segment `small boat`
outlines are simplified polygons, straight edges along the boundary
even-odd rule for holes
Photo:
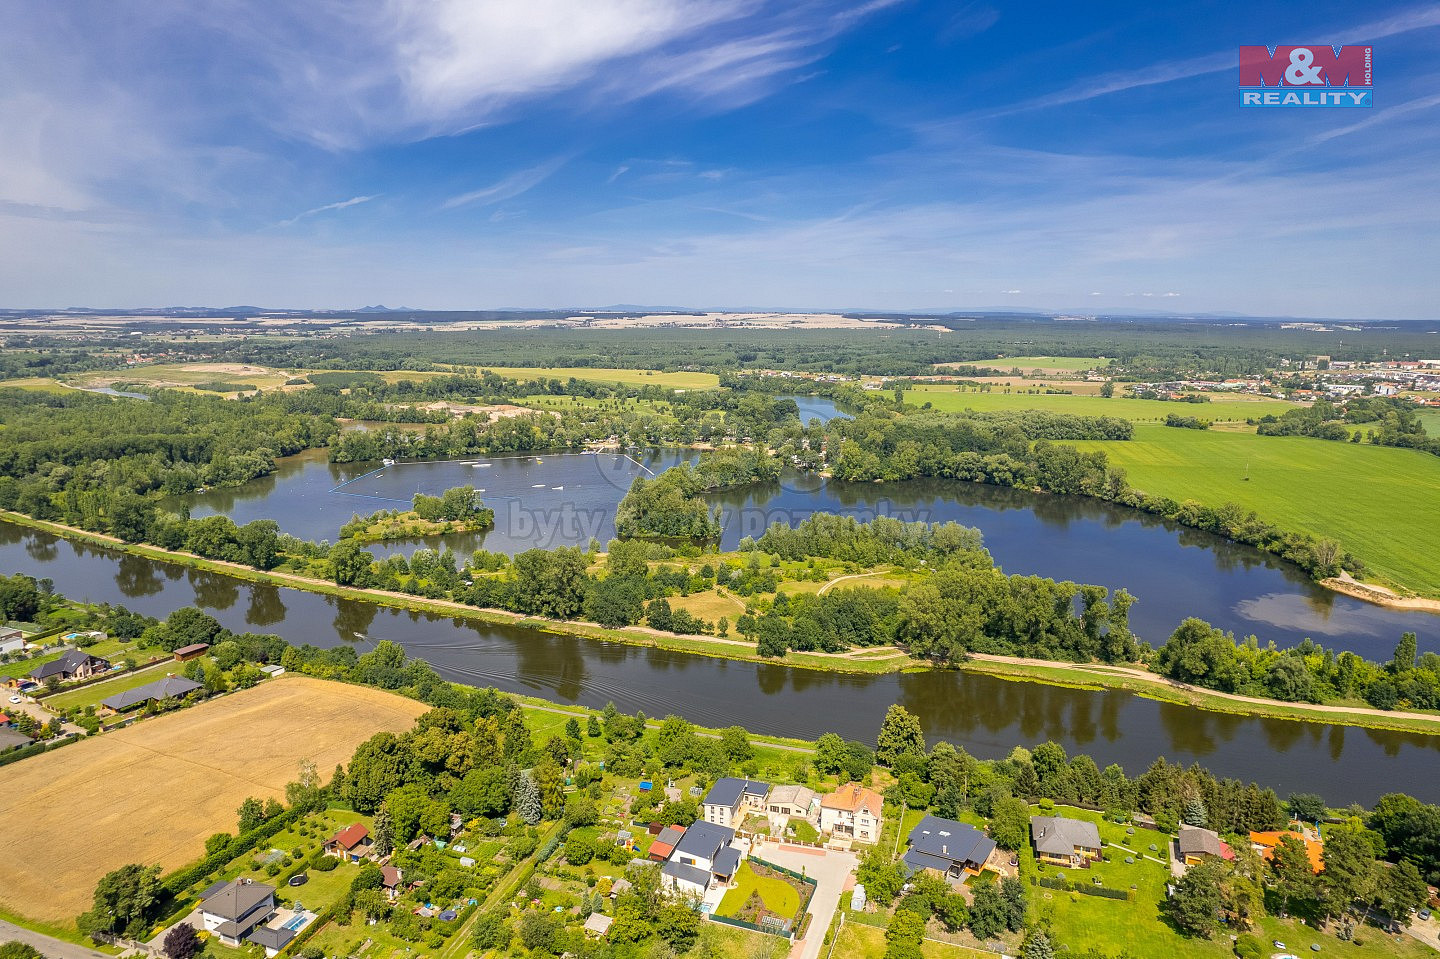
[[[392,458],[385,458],[381,460],[384,467],[390,467],[395,465],[396,461]]]
[[[552,490],[563,490],[565,486],[562,485],[558,486],[551,487]]]
[[[542,483],[538,484],[534,484],[530,487],[535,489],[544,488],[545,484]]]
[[[470,465],[473,468],[484,468],[493,465],[489,463],[475,463]]]

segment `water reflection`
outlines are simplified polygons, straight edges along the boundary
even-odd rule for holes
[[[246,624],[257,628],[268,627],[284,621],[287,611],[279,590],[275,588],[258,585],[252,585],[248,591],[249,595],[245,616]]]
[[[126,598],[155,595],[164,590],[165,582],[155,564],[136,556],[121,553],[117,563],[114,582]]]

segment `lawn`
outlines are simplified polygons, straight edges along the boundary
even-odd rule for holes
[[[301,759],[313,760],[322,773],[350,758],[356,745],[377,732],[407,730],[425,705],[384,691],[286,675],[251,689],[158,717],[5,767],[0,773],[0,848],[6,849],[6,882],[0,886],[0,908],[45,922],[69,922],[90,905],[94,883],[105,873],[128,862],[158,863],[168,871],[198,859],[209,834],[235,829],[236,809],[246,796],[283,798],[284,785],[295,777]]]
[[[693,593],[688,596],[671,596],[669,602],[673,608],[681,609],[711,623],[716,623],[722,617],[728,618],[732,627],[740,615],[744,614],[745,608],[744,602],[732,594],[721,596],[714,590]],[[733,634],[730,638],[740,638]]]
[[[108,680],[87,685],[71,691],[44,698],[43,703],[52,710],[63,711],[77,707],[98,706],[102,700],[122,692],[139,687],[151,682],[164,678],[168,671],[166,667],[174,664],[173,660],[122,674]]]
[[[800,907],[800,894],[792,883],[776,876],[760,875],[757,869],[764,870],[746,861],[741,866],[736,876],[736,885],[726,893],[716,911],[717,915],[729,918],[738,917],[754,893],[758,895],[766,911],[788,920],[794,918]]]
[[[42,377],[26,377],[4,380],[0,380],[0,389],[10,388],[51,393],[63,393],[70,392],[70,388],[54,379]]]
[[[1062,394],[1027,393],[1023,390],[1039,388],[1027,381],[1008,393],[997,387],[988,392],[961,391],[952,386],[922,386],[905,392],[906,403],[921,405],[929,401],[933,408],[944,411],[1040,410],[1085,415],[1118,417],[1140,423],[1162,423],[1169,414],[1192,416],[1215,422],[1233,422],[1262,417],[1268,413],[1278,415],[1298,405],[1283,400],[1227,398],[1196,404],[1125,398]]]
[[[581,367],[573,368],[486,367],[481,369],[506,377],[522,380],[545,378],[565,380],[572,378],[588,381],[629,386],[653,385],[671,389],[690,390],[714,389],[719,385],[719,378],[716,374],[690,371],[678,372],[665,372],[650,370]]]
[[[1440,595],[1440,568],[1432,560],[1434,543],[1440,540],[1440,458],[1415,451],[1297,437],[1263,437],[1249,432],[1205,431],[1139,426],[1131,442],[1077,442],[1079,448],[1104,450],[1113,464],[1126,468],[1131,485],[1146,492],[1216,506],[1233,501],[1284,529],[1334,538],[1366,563],[1373,579],[1429,595]]]
[[[884,929],[855,922],[846,922],[836,938],[832,955],[846,959],[884,959],[887,947]],[[922,944],[923,959],[995,959],[996,953],[977,950],[927,939]]]

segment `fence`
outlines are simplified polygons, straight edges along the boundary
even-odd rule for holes
[[[738,928],[745,929],[779,937],[789,940],[793,940],[793,935],[790,931],[774,928],[768,928],[741,920],[719,916],[711,913],[706,916],[711,921]]]

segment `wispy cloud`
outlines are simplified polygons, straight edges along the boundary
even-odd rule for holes
[[[565,158],[557,158],[546,163],[518,171],[491,185],[450,197],[441,206],[442,210],[474,205],[488,205],[503,202],[526,193],[553,175],[565,162]]]
[[[357,196],[348,199],[328,204],[307,210],[281,222],[279,226],[290,226],[303,219],[327,212],[340,210],[366,203],[378,198],[380,194]]]

